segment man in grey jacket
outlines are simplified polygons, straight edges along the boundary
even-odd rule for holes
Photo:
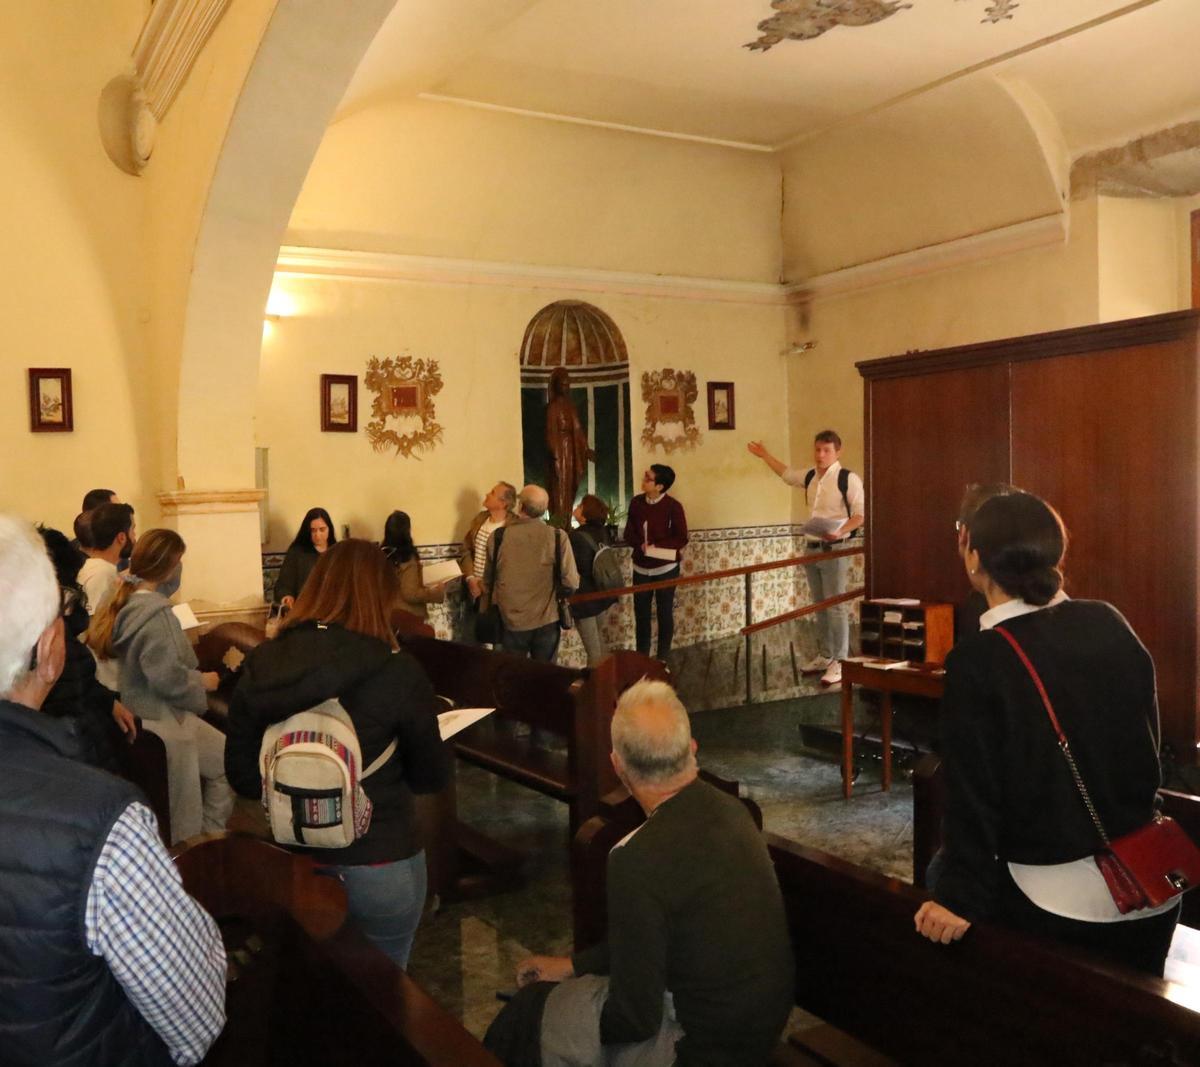
[[[519,494],[517,514],[506,526],[493,532],[488,542],[483,587],[498,606],[504,627],[503,650],[547,662],[554,661],[560,636],[556,581],[562,591],[575,591],[579,586],[579,576],[567,533],[544,523],[543,518],[549,506],[548,492],[539,486],[527,484]]]

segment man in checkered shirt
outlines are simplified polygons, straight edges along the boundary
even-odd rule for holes
[[[61,672],[65,656],[64,629],[59,614],[60,592],[42,541],[26,521],[0,513],[0,886],[0,1061],[7,1066],[198,1064],[225,1025],[225,954],[215,921],[182,889],[180,877],[161,843],[154,818],[136,787],[78,761],[79,743],[69,719],[51,719],[39,710]]]

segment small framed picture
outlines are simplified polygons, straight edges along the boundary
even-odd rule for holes
[[[710,430],[735,430],[735,388],[733,382],[709,382],[707,386],[708,406],[708,426]]]
[[[322,374],[321,379],[321,432],[344,432],[353,433],[357,431],[357,404],[358,380],[356,375],[344,375]]]
[[[29,373],[30,432],[73,432],[73,411],[71,370],[66,368],[29,368]]]

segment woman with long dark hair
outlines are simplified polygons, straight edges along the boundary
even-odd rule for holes
[[[361,783],[374,809],[367,832],[347,847],[314,852],[346,884],[349,912],[370,939],[402,967],[406,965],[426,895],[426,867],[415,814],[413,794],[435,792],[448,782],[451,761],[439,734],[434,690],[418,663],[398,646],[389,618],[398,592],[398,578],[381,550],[363,539],[346,539],[321,556],[278,637],[259,646],[247,658],[230,706],[226,763],[228,778],[240,795],[259,799],[262,788],[258,754],[266,728],[335,697],[350,717],[359,741],[363,765],[369,767],[395,740],[398,750]]]
[[[1179,911],[1178,901],[1121,915],[1092,856],[1104,845],[1095,820],[1112,839],[1150,823],[1160,782],[1159,727],[1154,666],[1149,654],[1120,612],[1105,602],[1068,599],[1062,589],[1066,531],[1056,511],[1035,495],[1017,492],[988,499],[972,516],[962,556],[971,585],[988,600],[978,632],[957,644],[946,659],[946,690],[942,703],[942,745],[946,779],[945,842],[928,875],[934,897],[916,913],[917,930],[942,944],[961,938],[974,920],[992,921],[1082,949],[1128,967],[1161,976]],[[1094,820],[1062,748],[1033,674],[1037,674],[1062,730],[1096,814]]]
[[[445,598],[445,583],[427,587],[423,582],[421,564],[413,538],[410,518],[405,512],[397,510],[391,513],[385,523],[382,550],[395,568],[399,581],[398,605],[410,613],[424,620],[428,617],[428,603],[442,603]]]
[[[172,843],[205,832],[223,830],[235,800],[224,775],[224,735],[201,718],[207,709],[207,692],[216,688],[220,679],[215,672],[199,672],[196,656],[172,610],[170,599],[179,588],[186,545],[176,531],[156,528],[137,539],[127,572],[123,573],[115,591],[93,615],[86,642],[100,659],[117,659],[120,700],[143,721],[144,728],[162,739],[166,750]]]
[[[333,524],[329,514],[324,508],[314,507],[306,513],[294,538],[289,547],[274,586],[274,601],[288,609],[292,607],[321,555],[337,542]]]

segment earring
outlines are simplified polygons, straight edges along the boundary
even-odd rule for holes
[[[972,575],[974,575],[978,573],[978,568],[973,568],[968,572]]]

